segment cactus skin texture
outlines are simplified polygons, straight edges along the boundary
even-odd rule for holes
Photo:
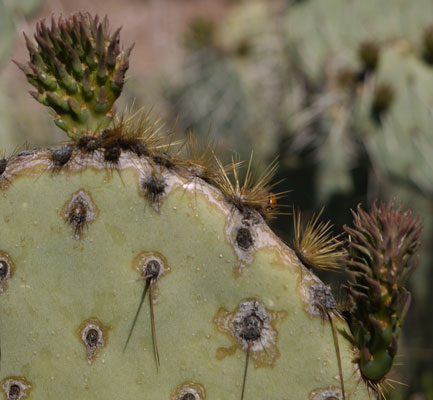
[[[113,106],[111,100],[91,129],[65,108],[62,118],[68,117],[67,133],[73,141],[62,148],[22,152],[10,159],[1,159],[0,170],[0,314],[1,364],[0,391],[5,399],[133,399],[144,398],[178,400],[260,399],[363,400],[370,397],[370,390],[379,377],[370,373],[365,353],[394,356],[395,342],[408,302],[408,292],[401,286],[412,268],[393,260],[388,266],[395,283],[389,287],[378,264],[371,264],[372,274],[356,260],[363,244],[373,256],[381,249],[395,251],[394,241],[404,236],[407,247],[396,247],[403,254],[415,252],[419,223],[413,223],[408,213],[379,208],[370,219],[361,213],[352,232],[347,270],[376,296],[368,303],[359,291],[358,282],[347,285],[352,304],[348,326],[329,290],[266,225],[265,218],[275,214],[280,193],[270,193],[276,162],[260,173],[253,172],[251,157],[242,183],[238,162],[225,166],[204,147],[202,157],[195,151],[200,145],[190,138],[185,147],[192,158],[183,159],[168,135],[143,114],[119,117],[109,127],[106,111]],[[39,23],[37,35],[38,51],[28,43],[34,75],[26,74],[31,83],[49,90],[64,90],[62,97],[79,94],[80,107],[96,111],[101,92],[116,91],[110,80],[122,82],[126,61],[118,51],[118,30],[109,40],[106,34],[108,22],[79,13],[67,20],[53,21],[51,31]],[[68,79],[52,51],[65,51],[56,38],[59,31],[81,36],[73,44],[88,50],[84,60],[96,75],[92,79],[100,94],[90,100],[85,98],[87,83]],[[298,228],[299,235],[316,235],[312,240],[297,240],[306,261],[318,259],[321,269],[335,267],[335,256],[343,256],[329,233],[329,225],[317,223],[317,218],[305,229]],[[374,228],[374,217],[382,224],[377,230],[383,229],[384,244],[378,238],[372,247],[358,231],[366,218],[369,230]],[[103,63],[90,56],[93,37],[95,54],[113,68],[110,79],[102,80]],[[377,321],[388,324],[386,333],[370,344],[372,328],[379,330]],[[55,66],[54,78],[38,73],[47,63]],[[351,346],[338,346],[337,331],[350,340]],[[388,291],[380,298],[382,286]]]
[[[313,288],[324,286],[268,228],[260,214],[253,210],[238,211],[215,187],[185,174],[179,166],[177,172],[157,165],[147,156],[139,156],[128,150],[123,150],[115,171],[109,168],[100,149],[89,155],[75,149],[66,166],[59,170],[52,159],[53,150],[43,150],[10,159],[1,181],[0,233],[3,258],[14,268],[1,295],[0,329],[2,352],[0,389],[18,377],[31,386],[28,399],[88,399],[127,398],[182,399],[174,393],[196,393],[203,386],[206,398],[198,394],[195,399],[240,399],[246,353],[245,343],[235,329],[244,308],[258,303],[258,315],[264,314],[263,336],[251,343],[250,365],[245,388],[245,399],[325,399],[323,393],[333,392],[337,398],[342,398],[336,357],[331,329],[315,305]],[[146,284],[141,262],[143,253],[157,258],[166,271],[155,282],[153,305],[160,359],[158,371],[155,364],[149,303],[147,297],[140,311],[127,348],[123,350]],[[341,345],[346,397],[352,399],[369,399],[368,393],[353,362],[353,348]],[[165,183],[157,212],[143,190],[146,179],[153,175]],[[347,325],[338,315],[330,312],[335,325],[343,330]],[[252,241],[242,240],[247,231]]]
[[[359,360],[360,370],[364,378],[373,384],[382,381],[390,369],[397,351],[397,339],[410,303],[410,293],[402,286],[418,264],[412,257],[420,246],[419,238],[422,230],[422,225],[419,219],[413,217],[410,210],[404,211],[401,204],[397,209],[391,200],[387,205],[381,203],[379,207],[374,203],[369,213],[359,207],[354,214],[353,227],[344,227],[349,236],[348,248],[349,252],[346,263],[346,269],[353,279],[346,287],[350,298],[350,315],[349,324],[353,338],[349,338],[359,349]]]

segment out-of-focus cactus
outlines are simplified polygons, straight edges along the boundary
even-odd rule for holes
[[[433,182],[430,172],[430,160],[433,153],[433,143],[430,132],[432,119],[430,110],[433,106],[433,102],[430,95],[433,88],[433,70],[415,54],[403,52],[398,49],[388,49],[382,56],[381,66],[378,71],[375,80],[366,85],[364,93],[360,96],[355,113],[354,128],[363,136],[365,145],[373,162],[383,174],[398,181],[403,182],[425,194],[433,195]],[[370,120],[369,116],[377,101],[377,94],[382,90],[380,125],[375,124],[377,119]],[[383,104],[388,102],[393,97],[392,103],[386,112]],[[385,87],[379,82],[387,82]]]
[[[192,21],[188,31],[185,36],[185,40],[188,51],[184,64],[181,79],[175,84],[167,89],[167,96],[171,105],[172,114],[178,123],[179,127],[185,131],[208,132],[210,136],[220,144],[226,147],[232,147],[245,154],[250,147],[248,138],[246,134],[250,118],[248,108],[245,103],[245,95],[244,90],[233,67],[228,63],[224,54],[215,44],[213,22],[206,19],[200,18]],[[237,132],[237,136],[233,137],[232,132]]]
[[[431,24],[431,14],[433,6],[428,0],[420,0],[416,7],[404,0],[377,2],[373,0],[357,1],[348,3],[343,0],[331,0],[325,4],[319,0],[311,0],[291,8],[287,14],[287,33],[290,40],[303,47],[301,53],[304,69],[312,79],[318,80],[328,70],[323,67],[332,68],[350,65],[355,66],[361,63],[358,57],[360,44],[366,42],[384,45],[399,41],[419,45],[422,39],[423,29]]]
[[[339,0],[334,0],[326,7],[319,1],[313,1],[292,8],[287,14],[287,34],[291,42],[302,46],[301,57],[301,67],[313,82],[322,83],[322,95],[331,92],[337,95],[337,106],[341,111],[337,114],[331,111],[322,116],[322,120],[334,120],[337,115],[348,121],[342,142],[350,140],[360,150],[366,144],[374,163],[387,170],[404,167],[403,159],[420,160],[415,155],[418,146],[407,134],[417,125],[423,125],[431,103],[428,93],[432,84],[433,72],[421,58],[428,52],[430,16],[424,12],[433,6],[427,1],[421,1],[415,8],[404,1],[378,3],[373,1],[353,2],[349,3]],[[351,70],[352,82],[342,87],[334,84],[345,70],[346,77]],[[351,156],[347,161],[339,164],[341,173],[357,164]],[[335,163],[333,154],[325,150],[325,162]],[[389,146],[384,146],[383,141],[400,143],[391,150]],[[334,129],[329,129],[328,139],[332,140]],[[314,36],[306,27],[315,26]],[[322,180],[327,181],[332,180],[328,173]],[[428,140],[428,135],[421,133],[422,140]],[[383,129],[390,132],[383,135]],[[396,158],[396,151],[402,153]],[[420,165],[419,171],[425,167]],[[387,15],[386,20],[381,17]],[[373,126],[382,124],[386,126]]]

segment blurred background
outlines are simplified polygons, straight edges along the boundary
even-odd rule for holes
[[[282,203],[295,204],[306,219],[325,206],[322,218],[333,220],[336,235],[340,233],[343,225],[351,223],[351,210],[361,203],[367,208],[374,199],[394,199],[405,204],[424,220],[423,242],[418,268],[409,281],[413,301],[401,339],[399,362],[389,377],[400,382],[389,395],[390,399],[433,400],[433,14],[433,0],[121,0],[71,1],[61,0],[0,0],[0,156],[9,156],[18,151],[36,146],[52,146],[65,140],[65,136],[54,125],[49,114],[27,94],[30,86],[11,60],[25,61],[27,56],[22,31],[32,37],[36,20],[82,10],[109,16],[112,28],[123,25],[122,41],[126,46],[135,41],[127,84],[118,106],[119,111],[134,101],[136,107],[152,108],[168,127],[176,126],[179,137],[192,130],[201,135],[209,135],[224,149],[232,151],[247,159],[254,148],[254,161],[259,168],[279,156],[280,166],[276,181],[284,178],[275,191],[293,190]],[[291,242],[291,217],[283,215],[271,222],[274,229],[287,243]],[[321,278],[332,286],[337,297],[343,297],[339,284],[344,277],[321,273]]]

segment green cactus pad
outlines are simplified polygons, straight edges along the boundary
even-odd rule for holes
[[[168,169],[130,151],[122,151],[116,170],[108,169],[102,150],[90,154],[73,151],[64,167],[58,170],[51,149],[28,153],[10,160],[0,179],[0,258],[9,274],[2,274],[0,333],[2,350],[0,388],[5,398],[18,389],[25,400],[78,399],[240,400],[248,348],[250,353],[244,400],[307,399],[311,400],[342,399],[337,358],[330,324],[321,311],[328,303],[333,305],[328,312],[337,328],[343,329],[347,326],[335,311],[335,301],[323,302],[324,286],[273,233],[255,210],[242,213],[226,200],[219,190],[198,178],[189,175],[179,167]],[[346,344],[340,348],[347,400],[366,400],[370,396],[353,361],[354,349]],[[152,175],[165,187],[156,199],[146,196],[143,186]],[[145,268],[151,260],[160,264],[159,273],[153,276],[152,290],[142,295],[149,276]],[[151,323],[152,303],[160,364],[156,365]],[[252,319],[259,331],[250,331],[244,318]]]

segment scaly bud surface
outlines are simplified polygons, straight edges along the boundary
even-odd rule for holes
[[[125,74],[129,66],[129,57],[132,47],[122,51],[119,42],[120,28],[110,36],[108,18],[100,21],[98,16],[93,17],[87,13],[77,13],[66,19],[60,17],[57,21],[52,17],[51,28],[47,27],[44,21],[38,23],[35,35],[36,44],[24,35],[31,62],[26,65],[16,62],[17,66],[25,73],[29,82],[37,89],[37,93],[32,92],[32,96],[41,103],[50,107],[55,111],[55,122],[57,126],[66,131],[69,137],[76,141],[83,135],[97,135],[111,123],[113,115],[113,104],[120,94],[125,80]]]
[[[353,337],[351,341],[359,350],[359,364],[362,375],[369,381],[380,382],[390,370],[397,350],[397,339],[406,313],[410,303],[410,293],[403,285],[415,268],[417,263],[412,257],[419,248],[419,239],[422,229],[422,224],[418,218],[413,217],[410,210],[403,211],[401,204],[397,209],[391,200],[387,205],[381,203],[378,208],[374,203],[369,213],[358,207],[357,212],[353,212],[353,228],[344,227],[349,236],[348,246],[349,252],[346,262],[346,269],[353,279],[346,287],[350,298],[350,313],[349,324]]]

